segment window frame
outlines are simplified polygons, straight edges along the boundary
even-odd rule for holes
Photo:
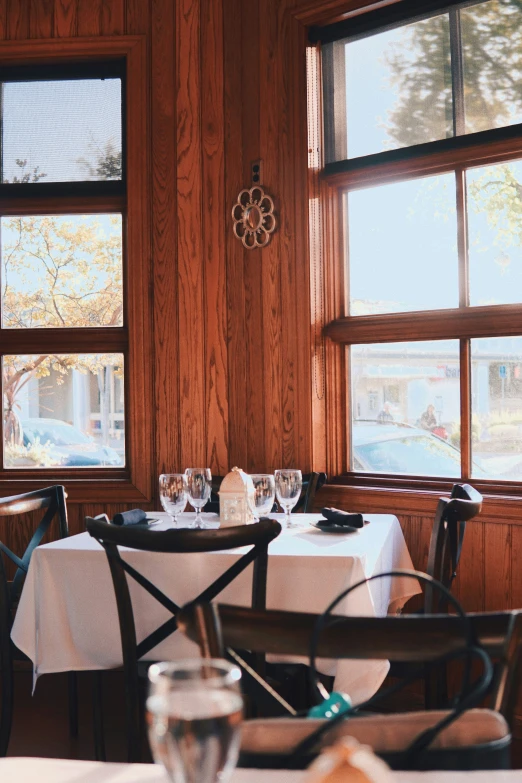
[[[477,337],[522,336],[522,305],[467,306],[467,241],[464,169],[476,166],[500,163],[522,157],[522,124],[462,135],[423,144],[320,165],[317,184],[311,171],[311,196],[319,194],[322,216],[323,282],[312,268],[312,288],[324,285],[324,366],[326,397],[323,406],[316,405],[326,436],[327,446],[325,460],[331,483],[338,485],[339,502],[346,501],[344,494],[348,489],[351,501],[368,507],[370,489],[372,511],[389,510],[390,492],[394,494],[394,508],[403,513],[418,513],[432,508],[433,496],[449,489],[456,479],[392,474],[361,473],[351,469],[351,402],[349,370],[350,345],[445,339],[460,339],[461,384],[460,388],[462,473],[460,480],[469,481],[493,501],[488,506],[490,513],[506,513],[511,500],[522,496],[522,482],[471,479],[471,382],[470,339]],[[458,219],[459,281],[459,307],[453,309],[356,316],[345,315],[348,311],[345,261],[344,194],[349,190],[455,171]],[[383,26],[401,18],[400,25],[419,18],[422,5],[433,14],[465,3],[428,1],[418,3],[404,0],[385,9],[368,12],[334,25],[309,29],[309,41],[333,40],[332,31],[344,28],[344,38],[358,28],[365,34],[377,33]],[[320,110],[321,95],[315,95],[316,111]],[[329,129],[323,127],[322,148]],[[418,11],[404,15],[407,6]]]
[[[69,497],[73,502],[145,502],[152,498],[153,425],[149,413],[153,409],[152,364],[151,257],[150,217],[148,207],[148,73],[145,36],[119,36],[100,39],[79,39],[64,41],[5,42],[0,49],[0,70],[43,67],[60,66],[74,73],[105,63],[122,63],[124,76],[122,81],[124,178],[120,181],[101,183],[39,183],[35,185],[0,186],[0,215],[87,214],[118,213],[122,214],[124,319],[122,327],[0,329],[0,354],[34,354],[42,344],[49,353],[120,353],[124,355],[125,376],[124,381],[126,462],[123,468],[0,468],[0,492],[5,494],[25,491],[57,482],[66,484]]]

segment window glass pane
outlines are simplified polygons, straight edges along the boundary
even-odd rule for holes
[[[336,135],[346,137],[346,151],[336,142],[337,153],[329,156],[329,160],[357,157],[453,136],[452,99],[448,15],[445,14],[345,44],[345,72],[334,66],[333,96],[325,95],[325,110],[333,117],[334,105],[342,105],[342,90],[346,94],[345,116],[338,121]]]
[[[348,226],[350,314],[357,315],[458,307],[458,258],[454,174],[444,175],[384,185],[348,193]]]
[[[522,122],[522,9],[518,0],[492,0],[470,7],[460,11],[463,55],[465,118],[466,133],[496,128]]]
[[[522,481],[522,337],[478,338],[471,341],[472,393],[472,453],[474,462],[472,476],[480,475],[475,466],[480,465],[490,478]]]
[[[121,79],[117,78],[51,81],[5,82],[2,86],[2,182],[60,182],[94,180],[121,180],[122,173]]]
[[[516,303],[522,301],[522,162],[518,161],[478,168],[467,171],[469,251],[470,281],[470,305],[476,305]]]
[[[460,458],[460,387],[459,342],[451,341],[396,343],[351,346],[352,419],[352,469],[363,472],[455,477],[461,475]]]
[[[124,398],[123,356],[119,354],[77,354],[7,356],[3,358],[4,437],[4,463],[6,468],[85,467],[122,467],[125,461]]]
[[[10,328],[121,326],[123,322],[122,283],[122,215],[89,215],[5,217],[1,218],[2,262],[2,327]]]

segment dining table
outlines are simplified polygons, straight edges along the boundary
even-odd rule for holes
[[[0,758],[0,780],[4,783],[72,783],[167,783],[169,779],[161,766],[150,764],[127,764],[57,759],[25,758]],[[439,772],[390,772],[392,783],[489,783],[493,780],[497,783],[522,783],[522,770],[501,770],[503,771]],[[242,769],[235,769],[229,783],[306,783],[308,773],[303,771]]]
[[[35,685],[39,675],[68,671],[109,670],[122,665],[122,652],[116,604],[109,568],[104,549],[86,532],[37,547],[33,553],[12,630],[12,641],[33,661]],[[320,613],[347,587],[379,573],[413,567],[399,521],[395,515],[364,514],[366,525],[356,532],[326,533],[316,528],[321,514],[292,514],[291,523],[268,547],[267,609]],[[170,554],[121,548],[122,557],[180,606],[190,601],[249,549],[246,548],[218,552]],[[416,580],[395,576],[364,583],[339,604],[335,612],[342,615],[381,616],[399,611],[406,601],[421,590]],[[324,674],[334,676],[334,689],[347,693],[355,705],[371,697],[381,685],[390,666],[387,661],[319,660],[316,667]],[[138,642],[169,618],[170,614],[136,583],[129,579]],[[200,653],[194,643],[177,630],[148,654],[150,661],[192,658]],[[247,606],[251,600],[252,570],[250,566],[217,597],[216,602]],[[176,525],[166,513],[152,513],[151,530],[164,530]],[[177,527],[193,526],[194,514],[185,513],[178,517]],[[219,517],[214,514],[202,514],[206,527],[219,527]],[[283,520],[283,514],[270,514],[271,518]],[[303,659],[291,658],[295,662],[308,662]]]

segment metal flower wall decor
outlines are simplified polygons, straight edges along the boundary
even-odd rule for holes
[[[276,219],[274,213],[274,204],[272,198],[259,186],[255,186],[250,189],[245,189],[240,192],[232,211],[232,217],[234,222],[233,229],[237,238],[241,240],[245,248],[250,249],[265,247],[269,242],[272,234],[276,228]]]

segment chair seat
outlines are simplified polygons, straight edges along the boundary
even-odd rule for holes
[[[323,735],[316,752],[343,736],[352,736],[363,744],[368,745],[378,754],[396,753],[405,750],[420,733],[436,724],[448,713],[444,711],[424,711],[399,714],[387,714],[350,718]],[[243,725],[241,751],[247,754],[286,754],[325,721],[313,719],[276,719],[246,721]],[[437,736],[431,746],[432,750],[480,746],[496,743],[510,743],[510,730],[504,717],[495,711],[484,709],[474,709],[466,712]]]

